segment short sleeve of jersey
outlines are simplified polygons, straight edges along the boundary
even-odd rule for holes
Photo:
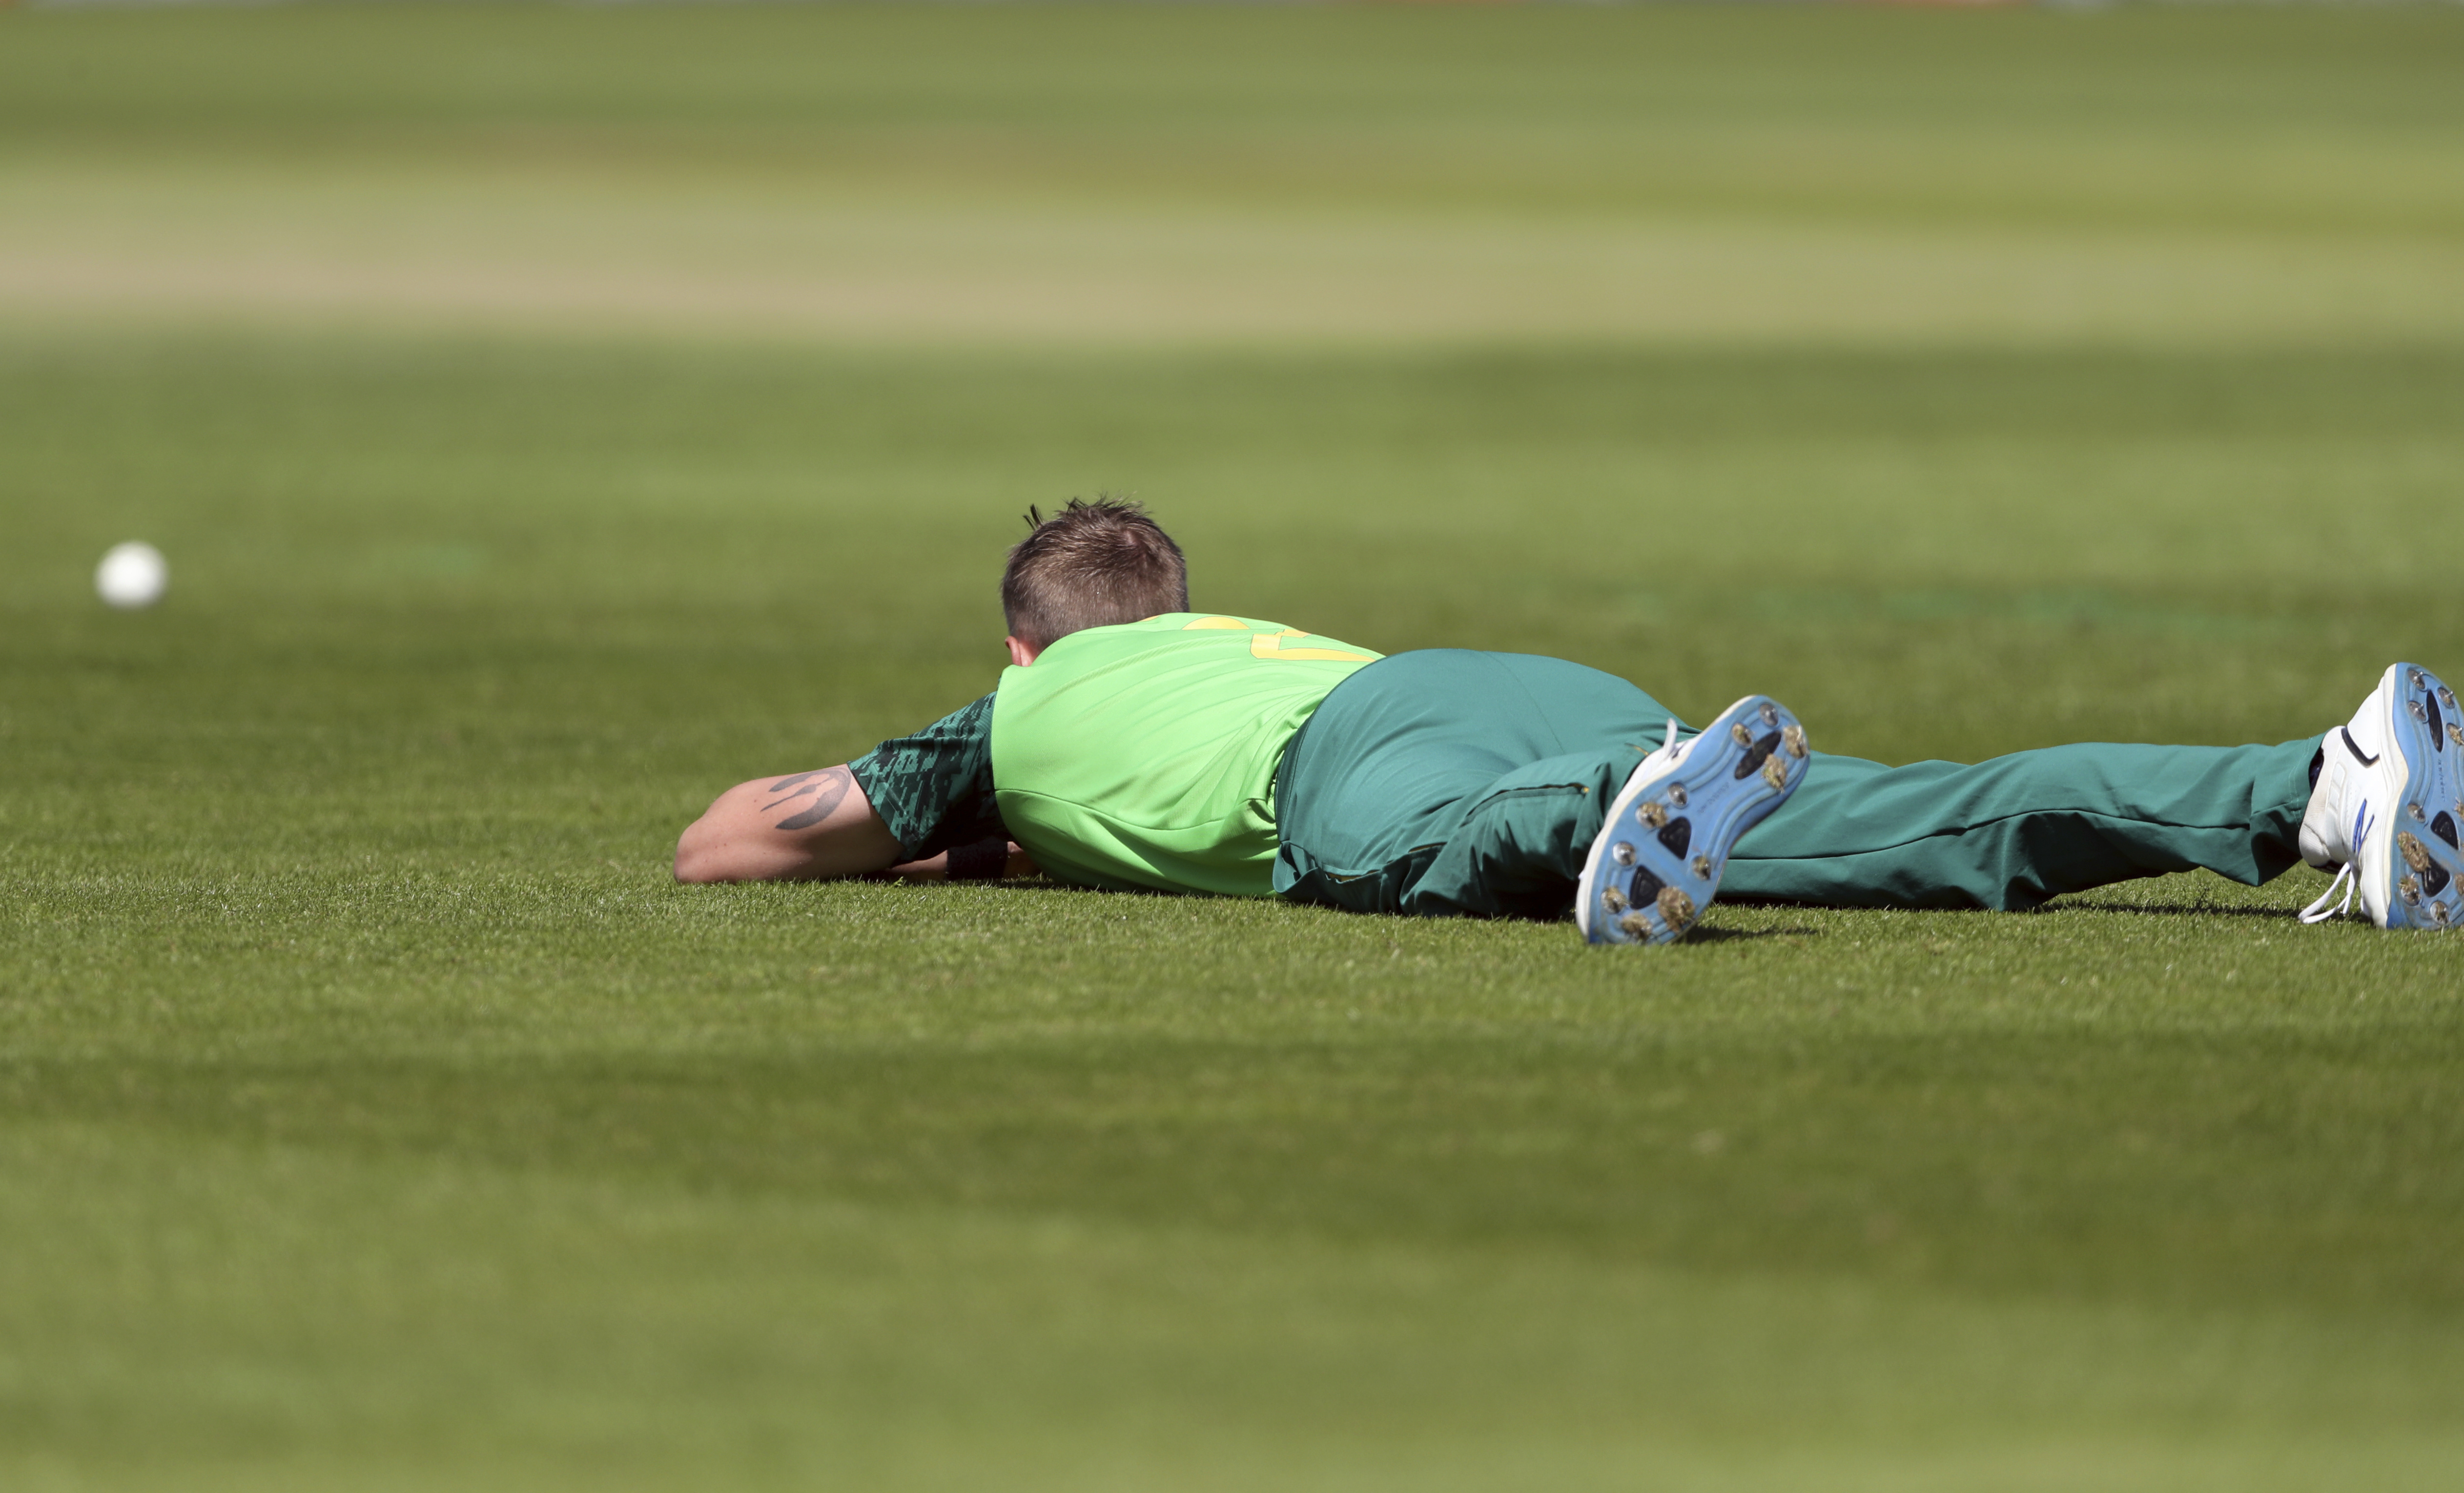
[[[1007,838],[996,802],[992,771],[991,732],[996,695],[990,693],[914,734],[883,741],[849,766],[852,775],[908,859],[921,859],[997,836]]]

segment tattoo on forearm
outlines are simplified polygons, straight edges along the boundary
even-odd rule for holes
[[[809,828],[825,821],[843,801],[853,785],[852,774],[845,766],[839,766],[817,772],[798,775],[772,785],[773,792],[802,781],[803,786],[764,807],[764,813],[797,801],[809,800],[799,811],[776,823],[776,829],[792,831]]]
[[[803,787],[763,806],[762,812],[768,812],[785,803],[813,795],[817,789],[825,787],[826,782],[808,779],[826,779],[829,770],[816,770],[791,776],[772,784],[767,791],[777,793],[801,783]]]

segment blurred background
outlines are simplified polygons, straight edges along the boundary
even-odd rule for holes
[[[840,761],[989,690],[1002,657],[997,574],[1028,505],[1134,494],[1185,545],[1197,604],[1373,646],[1545,651],[1625,674],[1698,720],[1749,689],[1786,698],[1831,751],[1967,759],[2062,739],[2281,740],[2332,726],[2397,656],[2464,673],[2454,579],[2464,418],[2464,10],[2453,6],[2059,6],[403,5],[0,9],[0,1483],[30,1489],[381,1486],[2452,1488],[2459,1459],[2453,978],[2435,949],[2283,939],[2307,872],[2248,896],[2177,878],[2136,922],[1757,911],[1645,981],[1542,927],[1410,927],[1192,901],[668,886],[673,836],[726,783]],[[96,561],[129,538],[169,558],[168,595],[128,613],[95,599]]]
[[[2455,218],[2447,14],[2063,11],[1969,14],[1561,10],[1527,14],[1041,10],[985,15],[913,8],[404,8],[242,14],[50,13],[18,20],[11,39],[10,304],[21,311],[309,326],[663,332],[793,342],[1315,348],[1489,342],[1921,345],[2212,344],[2453,336],[2459,317],[2443,251]]]
[[[2452,504],[2464,210],[2456,15],[2449,8],[2012,10],[427,6],[32,11],[10,16],[0,112],[11,629],[104,626],[75,599],[107,543],[147,537],[172,554],[188,647],[225,626],[334,639],[329,607],[475,618],[487,637],[585,625],[717,656],[657,680],[671,713],[719,710],[790,659],[803,671],[792,739],[839,752],[972,693],[998,654],[991,578],[1024,507],[1105,489],[1141,495],[1189,542],[1204,606],[1283,616],[1386,649],[1432,643],[1535,648],[1633,675],[1699,714],[1755,681],[1822,714],[1844,751],[1976,756],[2059,735],[2228,740],[2305,731],[2392,647],[2429,653],[2456,635],[2422,591],[2448,569],[2421,529]],[[815,657],[811,633],[853,629],[901,660],[859,722],[825,714],[847,651]]]

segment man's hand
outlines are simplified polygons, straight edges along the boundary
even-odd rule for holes
[[[1028,852],[1013,841],[991,840],[889,867],[885,875],[914,881],[940,881],[953,879],[953,861],[963,858],[971,863],[955,879],[1006,879],[1038,875],[1039,870]]]
[[[899,844],[876,814],[847,765],[741,783],[722,794],[681,837],[673,865],[676,880],[689,883],[828,878],[875,873],[891,868],[899,858]]]

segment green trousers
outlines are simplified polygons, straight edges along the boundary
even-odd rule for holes
[[[1287,749],[1275,784],[1281,844],[1274,889],[1287,898],[1366,911],[1425,915],[1563,916],[1607,805],[1639,758],[1660,745],[1670,713],[1630,682],[1565,661],[1526,655],[1433,649],[1395,655],[1355,672],[1333,691]],[[2201,867],[2253,886],[2291,867],[2320,736],[2277,745],[2224,748],[2081,743],[2023,752],[1973,765],[1931,761],[1898,767],[1818,753],[1791,801],[1738,840],[1720,888],[1721,896],[1855,907],[2027,909],[2066,891]]]

